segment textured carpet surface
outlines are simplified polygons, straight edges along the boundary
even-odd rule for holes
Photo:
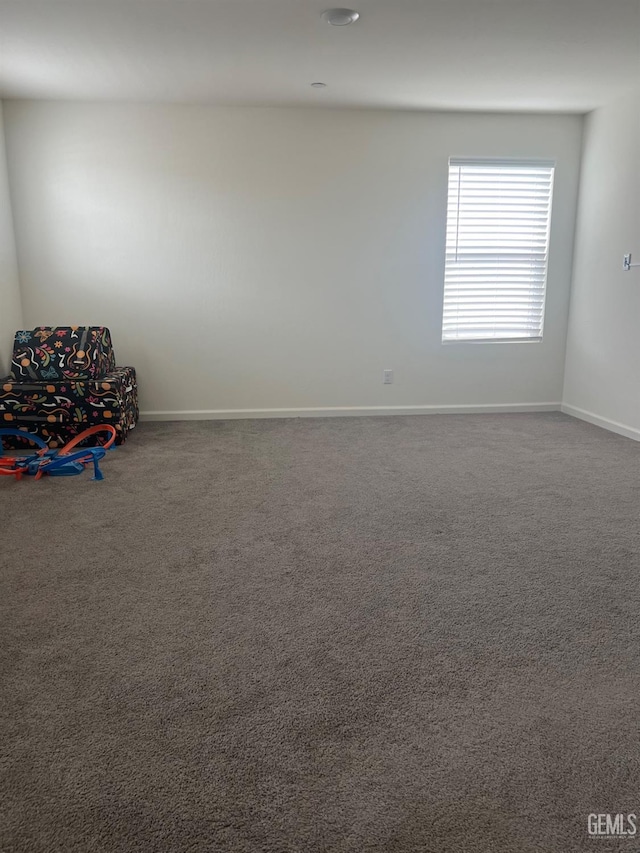
[[[83,477],[20,482],[0,477],[2,654],[0,848],[4,851],[127,851],[242,853],[560,853],[640,850],[640,837],[606,841],[587,837],[588,813],[640,813],[640,445],[559,414],[241,421],[139,425],[129,442],[106,459],[102,484]]]

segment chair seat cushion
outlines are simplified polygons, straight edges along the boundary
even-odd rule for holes
[[[57,424],[78,425],[83,429],[97,423],[112,423],[127,431],[134,426],[138,418],[137,386],[135,369],[131,367],[119,367],[98,380],[68,380],[55,382],[17,381],[10,376],[0,382],[0,421],[5,426],[39,426],[42,431]]]

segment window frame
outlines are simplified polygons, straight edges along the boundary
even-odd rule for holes
[[[552,159],[544,158],[467,157],[451,156],[448,160],[445,233],[445,252],[440,335],[440,343],[445,346],[453,345],[480,344],[533,344],[542,343],[544,336],[552,225],[557,161]],[[544,274],[542,281],[542,297],[539,335],[492,337],[445,337],[445,313],[447,302],[447,278],[451,268],[448,259],[450,252],[449,235],[452,180],[452,169],[457,167],[461,169],[466,166],[491,169],[495,171],[500,168],[541,169],[549,170],[548,180],[549,184],[548,203],[545,234]],[[456,206],[458,222],[460,208]]]

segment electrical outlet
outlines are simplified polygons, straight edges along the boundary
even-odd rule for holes
[[[394,380],[394,371],[391,369],[383,369],[383,384],[393,384]]]

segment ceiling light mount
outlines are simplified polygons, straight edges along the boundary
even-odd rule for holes
[[[333,26],[346,26],[355,23],[360,17],[360,13],[352,9],[344,8],[333,8],[327,10],[322,13],[321,18],[327,23]]]
[[[327,84],[323,82],[317,81],[319,82],[313,82],[310,84],[312,88],[318,89],[322,89],[327,87]]]

